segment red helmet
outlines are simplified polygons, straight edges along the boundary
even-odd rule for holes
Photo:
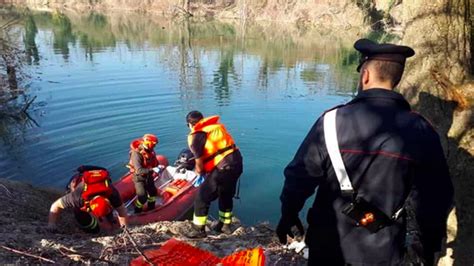
[[[113,209],[109,200],[106,198],[102,196],[95,196],[89,203],[91,212],[97,217],[100,217],[108,215]]]
[[[147,148],[154,148],[159,141],[157,137],[155,135],[151,134],[145,134],[143,137],[143,145]]]

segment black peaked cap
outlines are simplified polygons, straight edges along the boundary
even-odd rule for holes
[[[359,72],[361,67],[366,61],[371,60],[375,60],[390,61],[399,63],[403,65],[405,64],[406,58],[413,56],[416,53],[413,49],[407,46],[396,45],[387,43],[379,44],[368,39],[358,39],[354,44],[354,48],[361,53],[361,58],[357,70]]]

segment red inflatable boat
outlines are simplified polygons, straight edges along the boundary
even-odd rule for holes
[[[156,155],[160,165],[164,168],[155,178],[155,185],[158,190],[156,208],[150,211],[145,210],[139,214],[133,214],[133,204],[136,197],[134,185],[132,178],[132,174],[128,173],[118,181],[114,183],[115,188],[118,190],[127,209],[130,209],[129,224],[145,224],[153,222],[178,220],[188,212],[193,206],[194,199],[199,187],[192,186],[197,175],[192,171],[179,171],[176,167],[168,166],[168,160],[163,155]]]

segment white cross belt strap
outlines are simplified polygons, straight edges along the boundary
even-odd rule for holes
[[[342,192],[352,192],[353,189],[342,159],[339,147],[337,136],[336,122],[336,118],[337,108],[328,112],[324,116],[324,136],[328,153],[338,180]]]

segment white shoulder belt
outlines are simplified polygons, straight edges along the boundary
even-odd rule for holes
[[[328,153],[338,180],[340,186],[341,192],[353,192],[353,188],[343,162],[340,151],[337,136],[336,122],[336,118],[337,108],[328,112],[324,116],[324,136]]]

